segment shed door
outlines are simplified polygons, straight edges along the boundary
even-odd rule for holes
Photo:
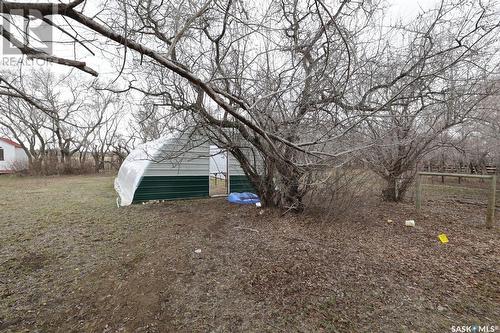
[[[224,150],[216,146],[210,146],[209,177],[209,190],[210,196],[223,196],[228,194],[228,184],[227,180],[228,174],[228,165],[227,150]]]

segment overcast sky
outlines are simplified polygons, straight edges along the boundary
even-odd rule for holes
[[[95,57],[82,48],[77,46],[79,56],[84,55],[84,58],[79,57],[79,60],[83,60],[87,62],[88,66],[99,71],[99,81],[112,81],[117,77],[118,70],[121,66],[121,57],[113,56],[102,52],[108,52],[123,55],[123,46],[116,45],[108,42],[105,50],[90,46],[96,53]],[[389,7],[387,9],[387,24],[393,23],[398,20],[408,21],[412,19],[424,10],[435,7],[439,0],[386,0]],[[73,46],[69,47],[67,43],[66,44],[54,45],[54,54],[64,57],[72,58],[74,49]],[[57,73],[67,73],[71,68],[57,65],[45,64],[44,66],[49,67]],[[90,10],[89,14],[98,8],[97,1],[93,0],[88,3],[93,5],[86,10]],[[54,40],[65,39],[59,31],[54,31]],[[16,70],[16,64],[9,64],[6,66],[4,62],[1,67],[9,67],[10,70]],[[97,36],[100,40],[104,41],[105,37]]]
[[[416,16],[420,11],[421,13],[421,8],[428,9],[434,6],[439,2],[436,0],[388,0],[391,6],[390,11],[390,17],[397,18],[397,17],[410,18],[410,19]]]
[[[410,20],[420,13],[424,9],[428,9],[435,6],[439,0],[386,0],[389,7],[387,18],[390,21],[388,23],[401,19],[404,21]],[[90,67],[97,69],[102,76],[106,76],[106,74],[111,74],[115,71],[107,61],[103,61],[103,55],[97,52],[96,56],[86,55],[84,60],[88,63]],[[89,2],[91,12],[97,2],[94,0]],[[56,46],[56,53],[61,56],[61,45]],[[65,71],[65,68],[56,68],[55,71]],[[72,53],[73,48],[72,46],[68,51]],[[89,53],[84,50],[81,51],[84,54]],[[117,46],[118,50],[123,47]],[[54,32],[56,35],[60,32]],[[53,67],[62,67],[57,65]],[[87,9],[89,9],[89,5],[87,5]]]

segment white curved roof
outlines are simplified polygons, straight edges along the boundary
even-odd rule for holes
[[[171,138],[161,138],[156,140],[142,144],[132,151],[123,162],[115,179],[114,186],[120,198],[119,205],[122,206],[126,206],[131,204],[133,200],[134,194],[144,174],[151,162],[155,160],[162,148],[172,140]]]
[[[118,203],[121,206],[125,206],[130,205],[133,201],[135,193],[140,184],[143,177],[172,176],[209,176],[209,144],[202,139],[182,136],[176,137],[161,138],[141,145],[132,151],[127,157],[121,166],[114,183],[115,189],[119,195],[120,199]]]

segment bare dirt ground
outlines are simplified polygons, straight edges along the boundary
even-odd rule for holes
[[[359,202],[351,216],[333,221],[322,219],[323,214],[284,215],[276,211],[230,205],[223,198],[172,202],[116,208],[111,177],[22,178],[0,177],[0,332],[369,332],[451,332],[451,325],[500,325],[499,211],[495,229],[484,229],[484,207],[436,199],[426,202],[422,213],[416,214],[411,204],[390,204],[378,202]],[[436,236],[443,232],[449,236],[449,244],[441,244]],[[404,219],[416,219],[416,228],[404,227]]]

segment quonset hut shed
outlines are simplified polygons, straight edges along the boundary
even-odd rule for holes
[[[179,138],[163,138],[143,144],[131,152],[122,164],[114,183],[115,189],[119,196],[118,205],[123,206],[153,200],[168,200],[209,197],[210,165],[210,143],[190,138],[177,137]],[[235,158],[228,154],[227,170],[228,192],[253,192],[254,190],[246,175]]]

